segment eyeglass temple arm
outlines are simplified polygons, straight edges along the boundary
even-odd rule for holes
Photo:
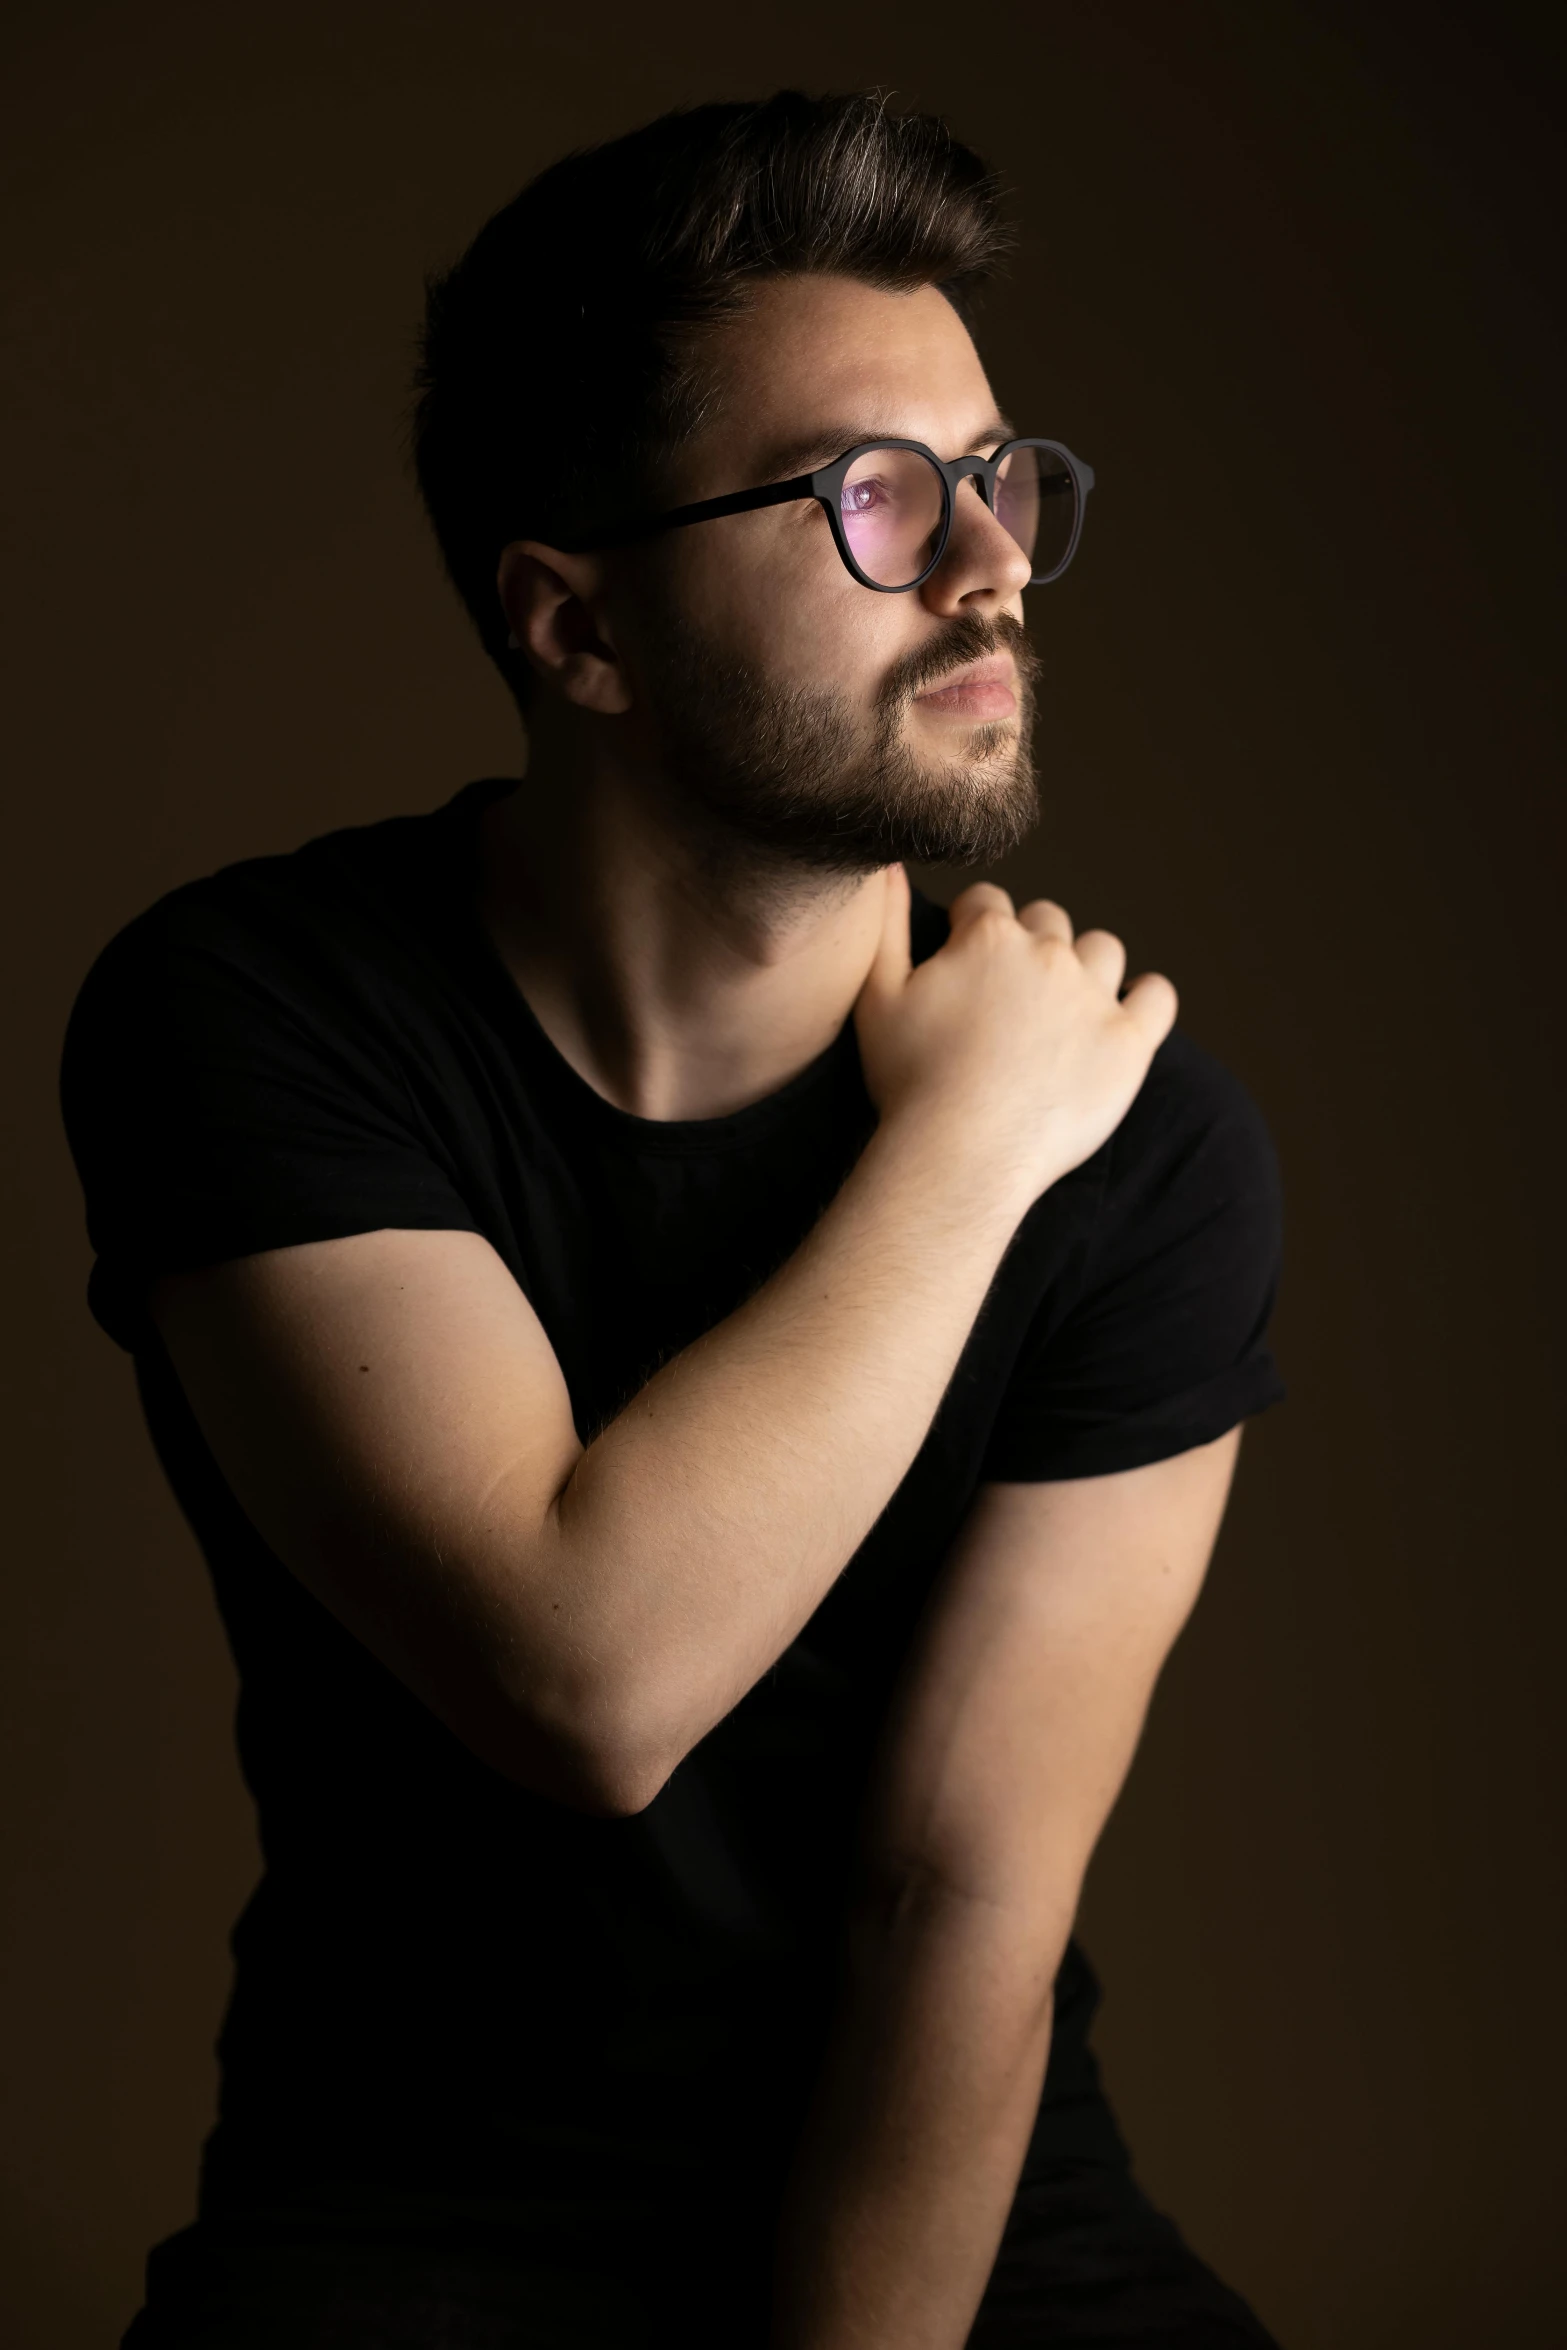
[[[574,547],[562,551],[587,552],[650,537],[665,531],[732,514],[823,495],[818,474],[808,474],[757,489],[731,493],[623,524],[609,525],[579,536]],[[1062,474],[1039,486],[1048,494],[1060,494],[1076,486],[1070,474]],[[1092,468],[1078,459],[1084,494],[1093,488],[1095,477]]]
[[[629,523],[608,526],[580,536],[574,548],[564,551],[585,552],[655,535],[664,531],[743,511],[758,509],[816,495],[812,476],[807,475],[761,488],[722,495]]]

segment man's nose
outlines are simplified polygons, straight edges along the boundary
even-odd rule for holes
[[[942,560],[925,586],[931,602],[941,608],[952,608],[977,595],[991,597],[998,603],[1011,601],[1029,581],[1033,569],[1030,558],[987,503],[977,471],[963,475],[954,494],[951,529]]]

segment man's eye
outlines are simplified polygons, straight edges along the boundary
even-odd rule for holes
[[[871,510],[876,504],[885,501],[886,488],[884,483],[873,478],[859,480],[844,486],[841,503],[843,511],[861,513]]]

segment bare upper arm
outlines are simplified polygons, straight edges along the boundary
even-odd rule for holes
[[[945,1564],[896,1693],[871,1784],[864,1825],[869,1881],[883,1890],[916,1879],[1024,1911],[1064,1945],[1089,1858],[1130,1766],[1157,1676],[1199,1593],[1225,1507],[1240,1441],[1238,1426],[1212,1443],[1147,1466],[1106,1476],[1050,1483],[982,1484]]]
[[[550,1581],[559,1564],[558,1497],[581,1453],[563,1373],[534,1309],[488,1241],[465,1231],[386,1230],[295,1246],[157,1280],[148,1304],[194,1414],[224,1475],[256,1529],[303,1583],[476,1753],[509,1777],[587,1809],[618,1809],[576,1736],[584,1661],[550,1631],[559,1606]]]

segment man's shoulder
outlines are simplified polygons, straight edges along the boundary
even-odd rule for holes
[[[62,1041],[61,1083],[68,1107],[102,1086],[122,1060],[144,1063],[156,1051],[177,1061],[183,1051],[250,1059],[266,1037],[295,1040],[394,1029],[417,1016],[429,986],[427,967],[440,905],[447,804],[427,815],[392,816],[322,832],[293,849],[244,857],[175,885],[122,925],[97,952],[72,1001]]]
[[[1228,1062],[1177,1023],[1154,1054],[1145,1083],[1128,1115],[1128,1124],[1147,1134],[1192,1137],[1228,1122],[1244,1126],[1262,1123],[1262,1113],[1247,1085]]]
[[[248,855],[174,885],[121,925],[100,948],[82,983],[77,1003],[113,989],[179,973],[217,975],[227,965],[257,974],[330,948],[338,957],[373,950],[378,939],[419,926],[428,908],[458,807],[472,786],[430,811],[386,816],[329,829],[289,849]]]
[[[1279,1176],[1276,1147],[1264,1112],[1246,1082],[1225,1059],[1177,1024],[1156,1051],[1144,1083],[1127,1114],[1104,1147],[1102,1209],[1109,1221],[1152,1228],[1166,1222],[1186,1228],[1245,1200],[1277,1208]]]

